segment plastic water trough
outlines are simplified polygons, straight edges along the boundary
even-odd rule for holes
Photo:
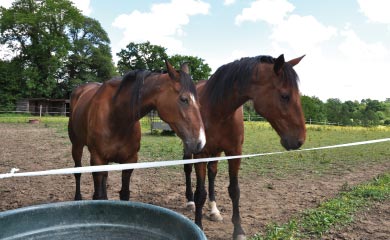
[[[80,201],[53,203],[26,207],[17,209],[0,212],[0,239],[5,240],[27,239],[36,240],[64,240],[74,239],[93,240],[99,239],[122,240],[127,239],[147,240],[151,239],[156,240],[165,240],[182,239],[201,240],[206,239],[206,235],[190,219],[176,212],[160,207],[153,205],[135,202],[90,200],[91,201]]]

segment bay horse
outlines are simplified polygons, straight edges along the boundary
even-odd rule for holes
[[[200,113],[196,89],[188,72],[188,66],[183,64],[180,71],[176,71],[168,61],[166,61],[167,73],[157,73],[144,70],[137,70],[127,73],[122,79],[118,78],[112,79],[103,83],[88,83],[80,86],[73,91],[70,102],[70,113],[68,131],[72,146],[72,156],[76,167],[81,167],[81,160],[84,146],[87,146],[90,153],[90,165],[104,165],[110,162],[123,163],[137,163],[140,146],[141,132],[139,119],[155,108],[159,115],[176,133],[182,139],[185,150],[188,154],[198,152],[205,146],[205,135],[204,128]],[[106,184],[108,173],[104,172],[93,172],[94,190],[93,199],[107,199]],[[122,170],[122,183],[120,194],[120,200],[129,200],[130,194],[130,178],[133,170]],[[75,174],[76,185],[75,200],[81,200],[80,185],[81,174]]]
[[[276,59],[270,56],[247,57],[224,65],[218,68],[208,81],[202,81],[197,84],[202,117],[206,133],[206,145],[200,153],[194,154],[184,154],[183,159],[213,157],[219,157],[223,151],[226,156],[241,155],[244,138],[243,105],[247,100],[252,100],[256,111],[268,121],[280,137],[282,146],[288,150],[297,149],[304,143],[306,136],[305,120],[303,114],[298,86],[298,76],[293,67],[300,62],[304,56],[285,62],[283,54]],[[191,180],[192,164],[184,165],[186,180],[186,189],[187,207],[195,209],[195,223],[202,228],[202,211],[207,195],[205,188],[206,163],[197,163],[195,166],[197,183],[194,197],[191,187]],[[239,209],[240,190],[238,180],[238,175],[241,159],[228,160],[230,181],[228,189],[229,195],[232,201],[233,209],[232,221],[234,225],[233,239],[245,239],[245,234],[241,224]],[[217,172],[217,161],[207,163],[209,187],[209,199],[210,219],[216,221],[223,219],[216,205],[214,187],[214,183]]]

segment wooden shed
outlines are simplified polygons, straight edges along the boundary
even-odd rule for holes
[[[17,103],[16,107],[16,111],[22,113],[29,113],[33,115],[64,115],[68,116],[69,112],[69,99],[56,99],[36,98],[32,98],[28,99],[20,99]]]

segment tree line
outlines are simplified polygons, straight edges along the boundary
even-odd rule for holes
[[[0,42],[2,49],[6,48],[13,54],[7,58],[0,59],[0,110],[15,110],[16,101],[22,98],[37,98],[68,99],[72,90],[77,86],[86,82],[102,82],[118,75],[122,75],[131,70],[142,69],[161,71],[165,69],[164,59],[168,59],[178,69],[183,62],[189,62],[192,78],[196,81],[209,78],[212,70],[203,59],[196,56],[168,55],[165,48],[148,42],[140,43],[131,42],[117,54],[119,61],[114,64],[111,52],[109,37],[98,21],[92,18],[85,16],[68,0],[15,0],[9,8],[0,7]],[[362,125],[369,126],[381,124],[390,125],[390,101],[381,102],[377,100],[365,99],[359,101],[347,101],[343,102],[338,99],[328,99],[325,103],[316,97],[302,96],[301,101],[305,116],[308,121],[313,123],[324,122],[342,125]],[[256,115],[250,102],[244,105],[245,115]]]
[[[364,99],[360,101],[347,101],[343,102],[337,98],[330,98],[324,102],[315,96],[312,97],[303,95],[301,98],[302,107],[305,117],[307,123],[347,126],[367,126],[390,125],[390,99],[385,101],[381,101],[369,99]],[[251,102],[249,102],[244,105],[244,116],[255,116],[256,113]],[[263,120],[258,118],[257,118],[257,120]]]
[[[326,122],[341,125],[347,125],[352,126],[356,125],[365,126],[373,126],[381,124],[384,125],[390,125],[390,100],[382,101],[368,99],[364,99],[360,101],[346,101],[342,102],[339,98],[331,98],[323,102],[317,97],[302,96],[301,99],[302,105],[305,115],[306,121],[311,121]]]
[[[69,0],[15,0],[9,8],[0,7],[0,42],[2,49],[8,49],[12,56],[0,59],[0,105],[3,110],[14,110],[17,99],[25,98],[41,98],[68,99],[73,88],[85,82],[102,82],[118,75],[122,75],[128,71],[136,69],[146,69],[160,71],[166,68],[163,60],[167,59],[177,68],[184,62],[189,62],[192,73],[194,79],[208,79],[211,69],[200,57],[178,55],[168,56],[164,47],[153,45],[148,42],[136,44],[131,42],[116,55],[120,58],[116,67],[113,62],[110,45],[110,40],[106,32],[97,20],[83,15]]]

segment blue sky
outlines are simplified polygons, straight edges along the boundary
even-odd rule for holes
[[[222,65],[245,56],[270,55],[276,57],[283,53],[287,60],[306,54],[302,62],[295,67],[300,77],[300,89],[303,95],[316,96],[323,100],[330,98],[338,98],[342,100],[360,100],[364,98],[383,100],[390,97],[390,13],[390,0],[334,0],[320,1],[298,0],[220,0],[213,1],[201,0],[151,0],[135,1],[119,0],[113,1],[91,0],[72,0],[83,13],[98,20],[109,35],[114,59],[117,60],[116,53],[130,42],[149,42],[166,47],[168,54],[181,54],[201,57],[215,70]],[[6,5],[9,0],[0,0],[0,5]]]

